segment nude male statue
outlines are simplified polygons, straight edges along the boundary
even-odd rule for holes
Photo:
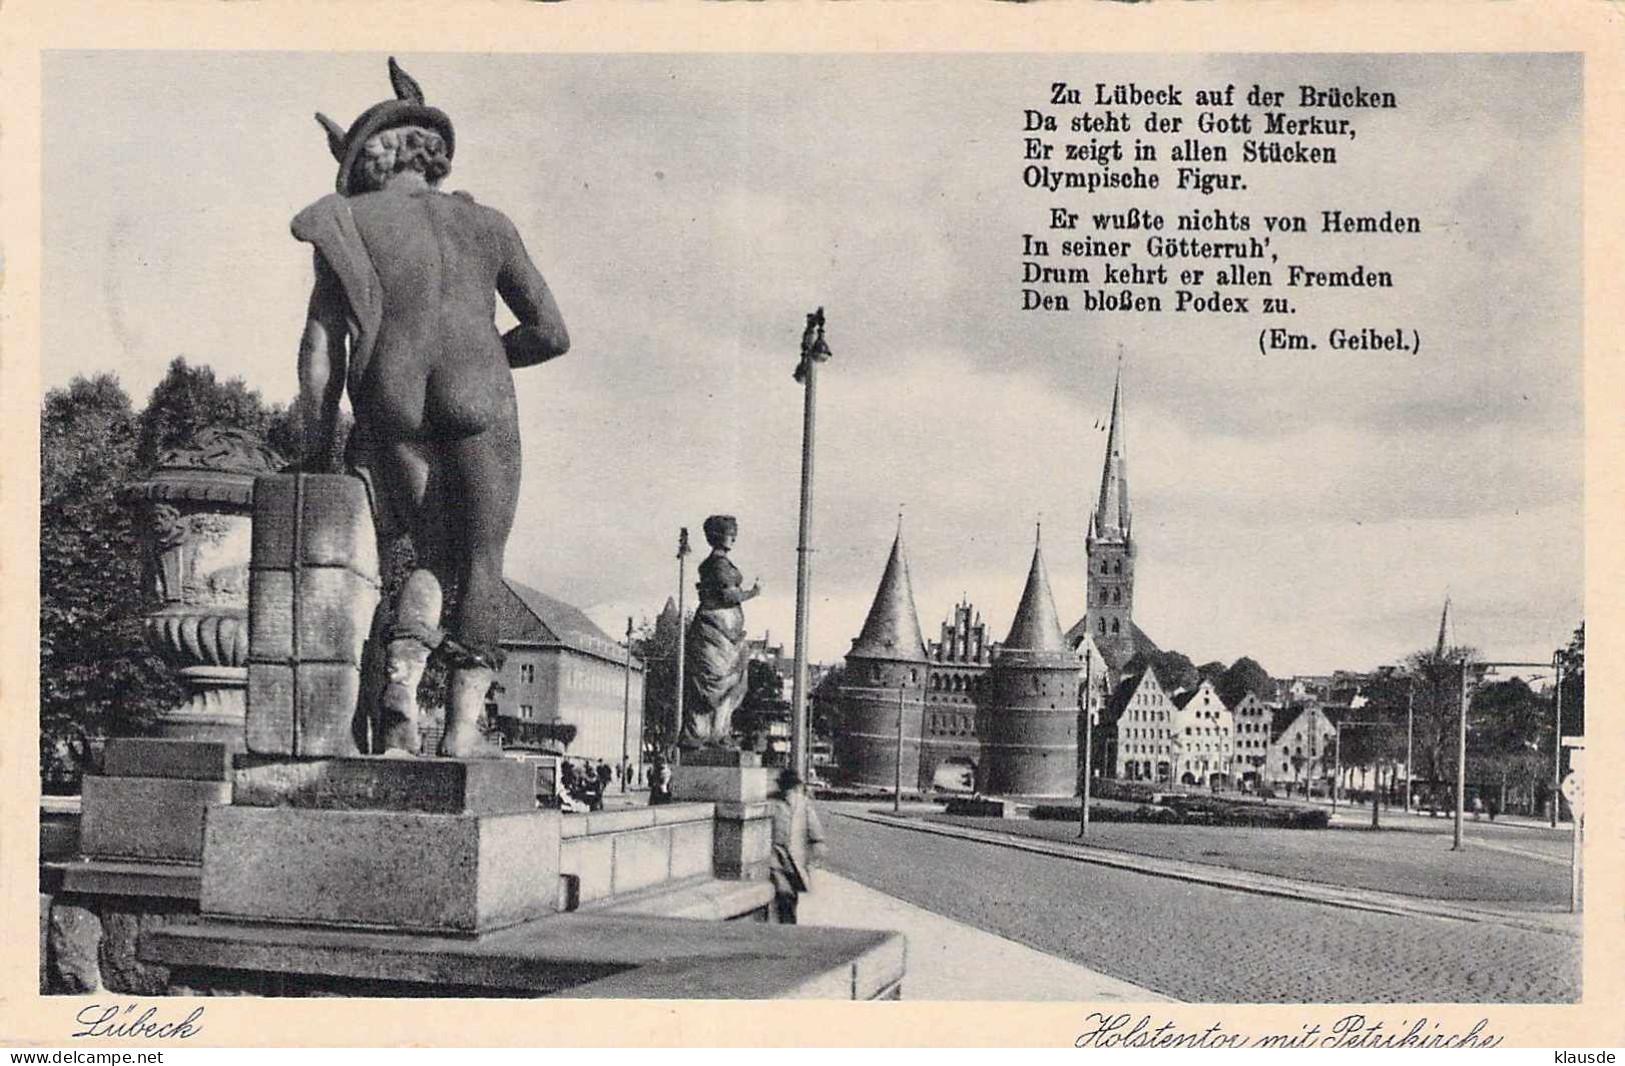
[[[424,103],[421,88],[390,58],[389,69],[397,99],[374,105],[345,130],[318,113],[338,162],[337,191],[304,209],[293,221],[293,234],[315,247],[315,278],[299,353],[299,374],[305,422],[306,468],[336,471],[347,465],[371,480],[380,545],[388,545],[402,530],[411,533],[419,569],[406,579],[387,638],[387,683],[377,702],[381,751],[415,753],[419,746],[416,691],[432,649],[451,669],[442,756],[466,757],[475,751],[484,699],[503,658],[498,629],[505,546],[515,517],[522,461],[512,367],[533,365],[567,352],[569,337],[554,299],[509,218],[461,193],[447,194],[437,188],[450,169],[455,137],[449,117]],[[346,455],[338,456],[334,440],[340,400],[347,388],[355,421]],[[455,614],[440,631],[441,590],[450,581],[462,591]],[[498,293],[520,324],[503,336],[493,323]]]

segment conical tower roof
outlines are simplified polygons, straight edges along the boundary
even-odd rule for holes
[[[1040,536],[1035,538],[1035,547],[1025,589],[1009,633],[1002,647],[1013,651],[1064,652],[1070,651],[1060,627],[1043,557]]]
[[[847,657],[926,662],[923,639],[916,611],[908,565],[899,529],[868,616]]]
[[[1128,492],[1124,430],[1121,414],[1121,366],[1119,365],[1116,380],[1098,504],[1094,517],[1093,530],[1095,537],[1126,538],[1130,533],[1131,521]]]

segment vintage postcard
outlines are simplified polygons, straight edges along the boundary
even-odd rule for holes
[[[0,1026],[8,1046],[901,1043],[1310,1048],[1618,1046],[1619,790],[1608,710],[1587,709],[1587,623],[1603,702],[1615,687],[1619,418],[1620,30],[1603,3],[1367,7],[1110,5],[714,6],[450,5],[429,24],[370,7],[161,5],[134,12],[36,4],[3,11],[5,648],[8,975]]]

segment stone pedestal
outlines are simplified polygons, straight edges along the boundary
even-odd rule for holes
[[[230,746],[223,742],[152,739],[116,739],[108,742],[104,760],[104,774],[84,777],[79,845],[81,853],[88,859],[137,862],[198,863],[202,860],[206,809],[230,802]]]
[[[767,801],[774,770],[762,767],[758,753],[710,749],[683,753],[682,762],[673,769],[672,788],[674,802],[708,801],[715,805],[713,865],[715,877],[733,880],[761,880],[767,877],[771,848],[771,813]]]
[[[518,761],[366,758],[308,760],[239,756],[232,805],[211,809],[205,828],[200,912],[208,917],[470,936],[554,913],[559,903],[560,813],[536,810],[533,770]]]

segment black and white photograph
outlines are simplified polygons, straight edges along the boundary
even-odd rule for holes
[[[361,48],[51,48],[38,51],[37,359],[5,382],[18,441],[37,433],[37,604],[17,602],[6,685],[9,714],[39,739],[20,819],[39,840],[38,997],[68,1036],[179,1038],[251,1000],[795,1000],[1069,1004],[1056,1038],[1081,1047],[1496,1047],[1503,1009],[1592,1004],[1586,913],[1621,902],[1586,863],[1619,827],[1585,830],[1588,485],[1587,418],[1619,411],[1587,388],[1587,180],[1587,56],[1571,49],[1026,51],[452,50],[416,38]],[[1295,1006],[1250,1025],[1190,1005]],[[12,511],[33,491],[33,470],[4,482]]]

